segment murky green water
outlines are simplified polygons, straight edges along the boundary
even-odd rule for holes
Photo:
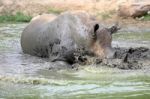
[[[28,24],[0,24],[0,99],[150,99],[150,69],[145,67],[145,69],[139,70],[121,70],[110,68],[103,66],[97,68],[93,66],[87,66],[77,71],[69,70],[58,70],[56,71],[48,70],[49,65],[55,65],[47,60],[23,54],[21,50],[20,43],[20,37],[22,29]],[[129,35],[121,34],[115,34],[117,35],[114,42],[113,41],[113,46],[131,47],[132,46],[143,46],[150,47],[150,40],[148,36],[144,37],[141,35],[150,35],[150,34],[146,33],[142,34],[138,33],[144,38],[136,39],[127,39],[131,36],[136,36],[133,38],[140,37],[137,35],[133,35],[133,34]]]

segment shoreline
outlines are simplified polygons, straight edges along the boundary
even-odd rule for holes
[[[118,16],[117,11],[118,8],[120,4],[131,2],[131,1],[121,0],[82,0],[83,1],[79,0],[74,1],[72,0],[61,0],[57,1],[53,0],[45,0],[41,2],[40,0],[31,0],[33,1],[27,0],[20,0],[22,1],[14,0],[0,0],[0,16],[4,15],[4,16],[8,14],[9,15],[16,15],[18,12],[24,14],[24,16],[29,16],[34,17],[45,13],[50,14],[54,14],[58,15],[63,12],[66,11],[77,11],[82,10],[87,12],[92,15],[93,15],[98,18],[101,22],[108,24],[109,23],[113,24],[117,22],[118,22],[122,25],[120,26],[127,26],[132,24],[141,27],[139,26],[144,26],[148,27],[150,24],[149,20],[145,21],[139,18],[135,19],[131,18],[123,18]],[[134,2],[137,3],[143,2],[147,2],[149,0],[144,0],[138,1],[132,0],[132,3]],[[29,20],[30,19],[26,20],[29,21]],[[108,7],[109,5],[109,9]]]

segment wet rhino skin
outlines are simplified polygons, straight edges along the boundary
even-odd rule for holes
[[[111,44],[112,38],[111,34],[117,31],[113,28],[107,29],[108,28],[99,29],[101,28],[98,23],[98,22],[95,18],[84,12],[70,13],[72,12],[65,12],[57,17],[47,14],[41,15],[34,18],[32,20],[29,24],[24,30],[21,36],[21,45],[23,52],[29,54],[41,57],[48,57],[52,61],[61,60],[66,61],[72,64],[74,62],[75,58],[74,52],[75,52],[81,49],[85,49],[87,51],[92,52],[102,58],[104,58],[108,52],[109,53],[112,54],[111,49]]]

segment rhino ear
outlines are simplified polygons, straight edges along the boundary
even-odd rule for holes
[[[92,32],[92,39],[96,40],[97,38],[96,32],[99,28],[99,24],[95,24],[94,27],[94,32]]]
[[[122,28],[118,27],[118,25],[115,25],[111,27],[110,26],[109,30],[111,34],[115,33]]]
[[[99,24],[95,24],[94,27],[94,34],[99,28]]]

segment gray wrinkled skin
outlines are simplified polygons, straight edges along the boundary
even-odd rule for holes
[[[75,61],[74,52],[79,49],[83,48],[94,53],[94,54],[100,56],[98,57],[112,56],[111,47],[111,43],[112,39],[111,34],[117,31],[113,30],[115,28],[106,28],[100,29],[98,23],[93,17],[88,14],[84,12],[79,12],[73,13],[69,12],[65,12],[57,17],[47,14],[43,15],[33,18],[29,25],[25,28],[21,36],[21,45],[24,53],[25,53],[41,57],[49,57],[51,61],[61,60],[66,61],[72,64],[74,59]],[[111,53],[108,55],[106,54]],[[97,26],[97,27],[94,26],[98,25]]]

